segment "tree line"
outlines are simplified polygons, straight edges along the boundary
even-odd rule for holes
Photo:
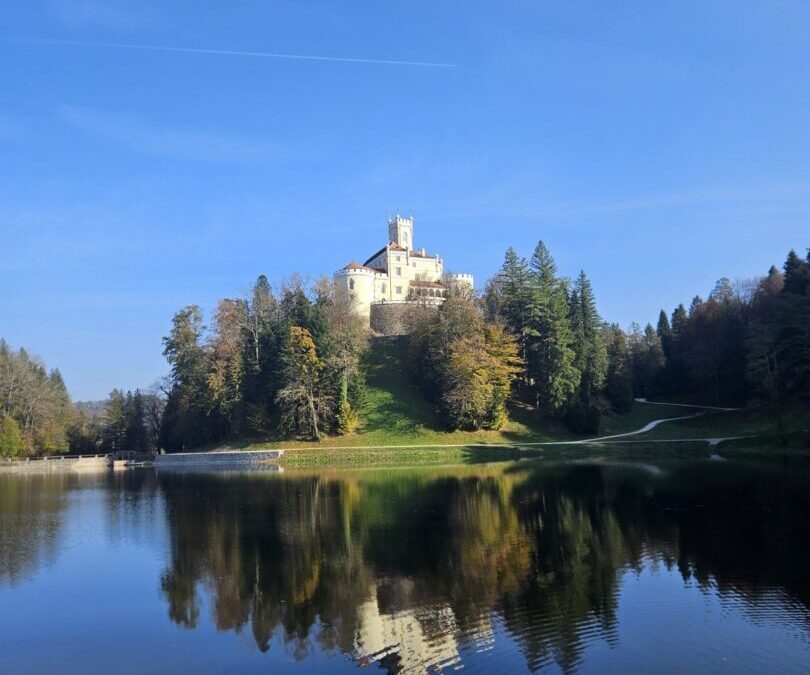
[[[309,294],[299,278],[284,284],[277,297],[265,276],[260,276],[248,298],[220,300],[210,328],[205,328],[200,307],[190,305],[175,314],[169,335],[164,340],[164,352],[171,369],[167,399],[160,432],[161,445],[168,449],[199,446],[234,437],[304,436],[317,439],[325,433],[347,433],[356,427],[365,386],[359,359],[365,344],[365,330],[360,318],[352,311],[351,298],[331,282],[321,280]]]
[[[414,377],[448,429],[497,429],[506,421],[508,401],[517,400],[536,409],[538,418],[559,419],[578,432],[596,433],[606,412],[627,413],[636,397],[656,397],[702,403],[766,406],[775,412],[810,397],[810,259],[790,251],[781,271],[773,266],[763,278],[733,284],[723,277],[704,301],[697,295],[688,306],[678,305],[669,315],[662,310],[655,326],[632,324],[628,330],[601,320],[590,280],[583,271],[573,281],[558,274],[551,252],[541,240],[528,261],[510,247],[500,268],[479,297],[464,291],[453,292],[441,306],[415,305],[409,317],[408,358]],[[310,290],[296,277],[274,292],[266,277],[260,275],[248,297],[220,300],[208,327],[198,306],[187,306],[176,313],[163,344],[171,374],[148,392],[114,390],[97,416],[73,407],[58,370],[51,370],[23,349],[15,351],[0,339],[0,455],[131,450],[147,452],[198,447],[232,438],[308,437],[351,432],[359,426],[365,391],[363,355],[368,345],[368,330],[352,310],[352,299],[333,282],[320,280]]]
[[[147,453],[156,451],[160,447],[159,428],[165,399],[160,390],[127,392],[115,389],[98,411],[74,404],[71,400],[60,372],[56,369],[49,370],[42,360],[32,356],[23,348],[14,351],[5,340],[0,339],[0,457],[22,457],[63,453],[92,454],[131,450]]]
[[[781,271],[773,266],[764,277],[733,284],[728,278],[720,278],[706,300],[696,295],[688,309],[681,303],[669,316],[662,309],[656,326],[632,324],[628,331],[600,319],[590,282],[583,271],[573,282],[557,275],[555,262],[543,242],[539,242],[529,262],[510,248],[499,273],[488,283],[482,298],[487,316],[504,321],[518,341],[522,368],[516,380],[515,395],[534,404],[541,415],[561,418],[577,431],[596,432],[605,411],[628,412],[635,397],[658,397],[721,405],[764,405],[777,410],[810,397],[810,253],[803,259],[791,250]]]
[[[61,374],[57,369],[48,370],[46,366],[40,359],[33,357],[23,348],[14,350],[0,337],[0,456],[24,456],[37,451],[48,453],[68,450],[68,431],[73,420],[73,408]]]
[[[516,338],[521,367],[515,382],[515,395],[534,406],[542,417],[562,419],[576,431],[596,432],[607,402],[618,409],[625,410],[632,399],[618,381],[627,376],[619,354],[608,350],[612,338],[599,316],[592,284],[583,270],[573,282],[559,275],[549,248],[540,240],[528,261],[509,247],[500,271],[486,286],[482,299],[485,315],[490,321],[502,321]]]
[[[732,284],[727,278],[720,278],[706,300],[697,295],[687,308],[681,303],[671,312],[671,319],[662,309],[655,328],[648,324],[642,332],[636,325],[631,332],[630,341],[636,345],[634,389],[640,395],[680,396],[707,403],[739,405],[761,405],[777,411],[810,398],[810,251],[804,259],[791,250],[781,270],[773,265],[762,278]]]

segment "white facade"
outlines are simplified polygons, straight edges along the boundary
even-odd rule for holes
[[[413,218],[398,215],[388,221],[389,243],[360,264],[353,262],[337,272],[336,277],[339,283],[353,298],[357,312],[368,318],[374,303],[430,302],[440,305],[451,288],[466,286],[473,288],[474,280],[471,274],[445,274],[443,259],[438,255],[428,255],[424,248],[418,250],[413,247],[414,237]]]

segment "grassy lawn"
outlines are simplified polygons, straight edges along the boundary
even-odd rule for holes
[[[778,436],[778,427],[775,417],[765,411],[758,409],[742,409],[737,411],[721,412],[714,412],[692,419],[676,421],[661,426],[644,435],[646,439],[667,439],[748,436],[760,439],[767,445]],[[783,424],[789,444],[796,447],[801,447],[806,439],[810,439],[810,411],[801,407],[796,407],[786,411],[783,416]]]
[[[326,437],[317,442],[308,440],[276,439],[242,443],[231,446],[246,449],[286,448],[282,463],[289,467],[407,465],[477,463],[533,457],[573,457],[595,452],[622,455],[632,450],[620,444],[599,446],[598,450],[588,446],[534,446],[530,444],[577,440],[593,436],[576,435],[559,422],[544,420],[530,407],[516,402],[509,405],[509,419],[502,429],[495,431],[448,431],[442,428],[432,405],[423,396],[413,381],[406,355],[406,346],[401,339],[378,339],[373,342],[364,365],[368,374],[368,391],[362,414],[362,427],[354,434]],[[642,435],[627,438],[632,441],[748,435],[774,432],[763,415],[742,411],[711,414],[692,419],[666,423]],[[609,414],[604,419],[598,436],[606,436],[634,431],[657,419],[683,417],[700,412],[700,408],[636,403],[628,414]],[[706,443],[680,444],[680,450],[697,451],[706,451]],[[664,444],[650,443],[649,448],[665,451]],[[636,443],[635,453],[641,450],[641,444]]]

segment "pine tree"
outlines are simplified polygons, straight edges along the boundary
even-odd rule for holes
[[[627,336],[616,323],[603,327],[602,333],[605,341],[608,357],[608,367],[605,386],[605,394],[613,410],[620,413],[626,413],[631,409],[634,401],[633,374],[631,361],[627,341]]]
[[[126,444],[127,421],[126,400],[124,393],[118,389],[113,389],[104,405],[102,434],[104,446],[107,452],[119,452],[127,449]]]
[[[580,391],[584,400],[594,400],[604,383],[607,370],[607,354],[601,334],[601,319],[596,308],[596,303],[591,284],[583,270],[576,280],[572,295],[570,312],[574,338],[575,365],[581,374]]]
[[[563,281],[556,276],[556,264],[544,243],[539,241],[530,262],[531,268],[527,298],[527,370],[534,389],[536,406],[548,414],[558,414],[570,400],[579,383],[580,373],[574,364],[575,354],[572,348],[573,338],[569,314],[567,293]]]
[[[810,397],[810,253],[807,260],[803,260],[792,250],[788,256],[784,266],[784,284],[781,294],[775,319],[779,326],[776,341],[776,351],[782,364],[780,385],[787,395]]]
[[[173,325],[169,335],[163,339],[165,356],[171,367],[172,388],[168,397],[163,419],[162,445],[167,448],[178,449],[190,445],[198,445],[215,439],[217,434],[212,434],[209,415],[211,404],[207,379],[210,366],[209,359],[203,344],[203,320],[200,308],[194,304],[177,312],[172,321]]]
[[[525,259],[518,256],[511,246],[506,252],[505,259],[498,276],[498,284],[500,288],[500,308],[502,317],[508,328],[517,336],[521,358],[525,361],[527,357],[527,335],[529,327],[529,318],[527,314],[530,293],[528,264]]]
[[[664,354],[667,358],[671,358],[672,346],[672,331],[666,312],[661,308],[659,315],[656,331],[661,343]]]
[[[570,425],[578,431],[598,432],[600,414],[599,399],[599,392],[603,388],[607,371],[607,353],[601,333],[601,320],[597,311],[594,295],[590,282],[583,270],[575,282],[570,301],[570,310],[571,322],[574,338],[575,365],[580,373],[579,395],[569,408],[567,418]]]

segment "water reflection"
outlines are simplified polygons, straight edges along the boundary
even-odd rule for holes
[[[273,476],[159,475],[157,480],[164,504],[170,551],[160,585],[173,623],[192,629],[201,621],[202,607],[209,606],[216,627],[222,631],[250,630],[258,650],[266,651],[279,636],[298,660],[317,652],[344,653],[360,664],[376,662],[390,672],[425,672],[459,664],[491,648],[499,632],[514,641],[530,671],[552,663],[568,673],[578,669],[587,647],[597,641],[618,644],[620,583],[628,571],[657,566],[745,608],[749,621],[768,620],[804,621],[802,639],[807,639],[810,592],[807,578],[810,500],[806,472],[761,464],[681,462],[633,467],[595,463]]]
[[[0,585],[17,585],[34,573],[39,568],[55,558],[61,521],[61,514],[65,506],[65,497],[70,478],[67,474],[18,476],[0,474],[0,571]]]

